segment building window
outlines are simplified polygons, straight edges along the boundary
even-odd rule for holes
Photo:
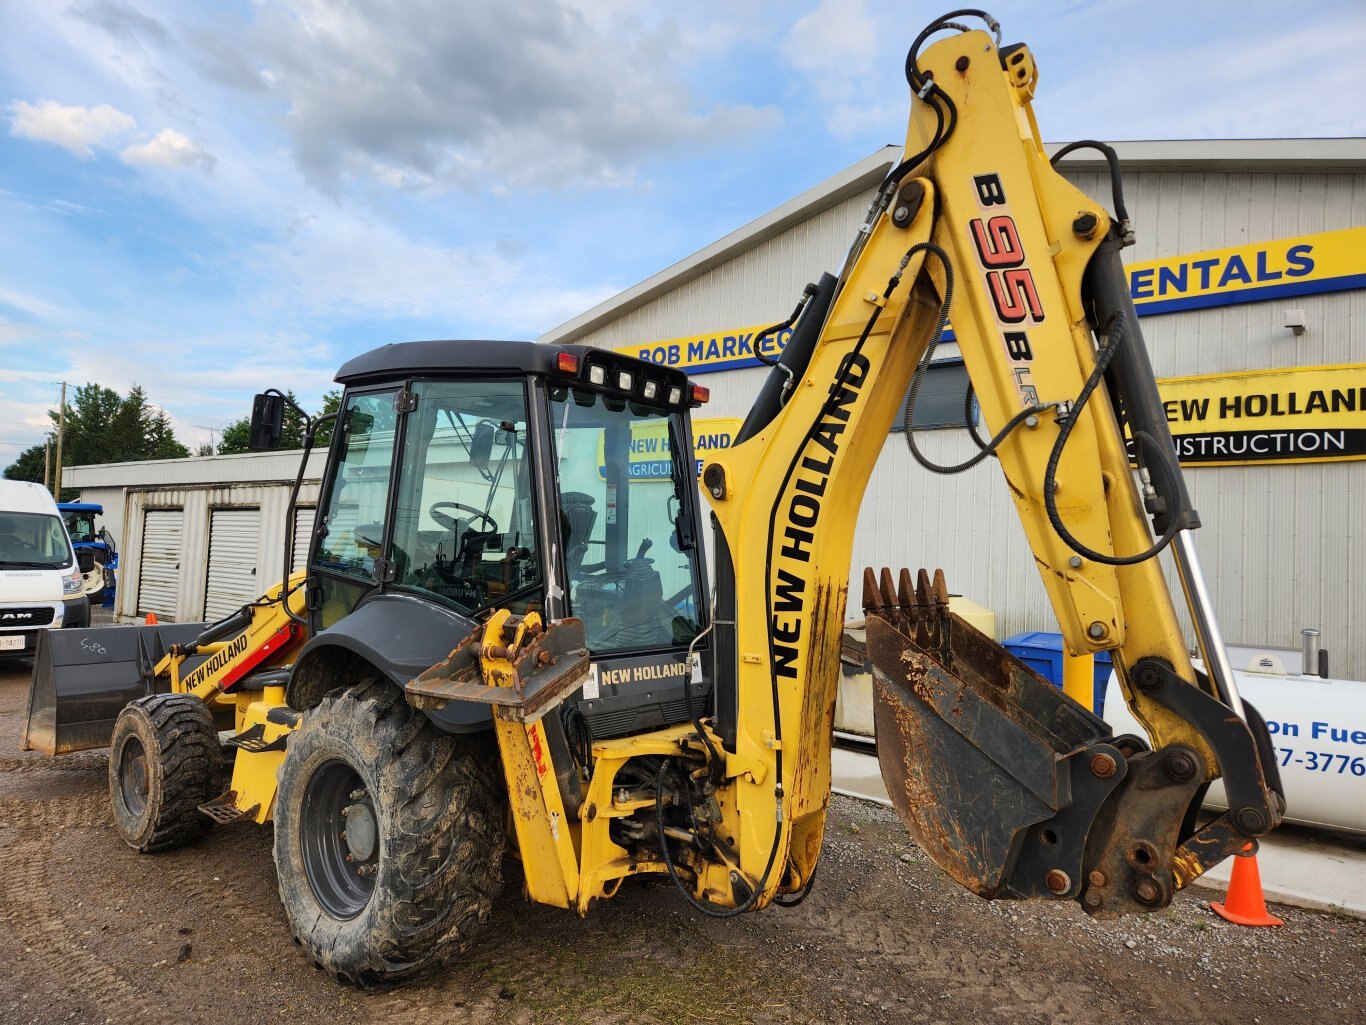
[[[964,363],[960,358],[934,361],[926,372],[917,397],[912,428],[916,430],[967,427],[964,418],[969,379]],[[893,431],[903,431],[905,407],[910,391],[909,386],[892,427]],[[972,424],[980,423],[980,409],[974,396],[972,407]]]

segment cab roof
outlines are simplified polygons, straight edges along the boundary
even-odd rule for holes
[[[526,341],[490,340],[430,340],[388,344],[357,356],[343,364],[334,380],[346,386],[398,381],[416,376],[477,372],[524,374],[540,374],[587,387],[587,367],[594,365],[630,372],[634,381],[652,380],[670,387],[678,386],[687,397],[683,404],[695,405],[686,374],[678,369],[646,361],[611,349],[573,344],[549,345]],[[573,355],[576,370],[567,370],[560,365],[560,354]]]

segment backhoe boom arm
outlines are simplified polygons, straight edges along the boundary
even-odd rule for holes
[[[887,180],[836,284],[817,290],[768,389],[782,397],[756,407],[733,447],[712,457],[702,476],[717,522],[716,731],[729,761],[772,769],[735,775],[732,815],[740,835],[740,867],[764,898],[804,887],[814,871],[829,793],[830,732],[857,504],[906,390],[949,316],[1000,465],[1070,652],[1110,651],[1129,704],[1152,738],[1121,738],[948,612],[942,582],[874,577],[865,589],[884,775],[895,802],[920,842],[959,881],[985,896],[1070,898],[1099,916],[1160,907],[1199,874],[1275,826],[1283,806],[1265,727],[1235,693],[1189,535],[1200,523],[1186,492],[1118,255],[1129,230],[1054,171],[1040,142],[1030,103],[1038,73],[1025,46],[1000,47],[986,32],[961,30],[919,54],[920,41],[945,23],[923,33],[907,62],[914,99],[903,162]],[[1174,549],[1213,684],[1195,670],[1155,555],[1169,543]],[[1197,832],[1187,822],[1206,782],[1223,775],[1234,811]]]

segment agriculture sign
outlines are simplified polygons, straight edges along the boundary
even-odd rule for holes
[[[665,422],[633,423],[629,445],[628,479],[633,480],[665,480],[671,478],[671,454],[669,442],[669,424]],[[693,446],[696,459],[695,472],[700,475],[705,454],[711,450],[730,448],[743,421],[733,418],[712,418],[692,421]],[[605,479],[604,441],[599,438],[598,447],[599,474]]]

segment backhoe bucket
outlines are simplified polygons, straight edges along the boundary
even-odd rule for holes
[[[1077,898],[1085,885],[1088,834],[1102,806],[1123,780],[1127,765],[1106,724],[952,612],[940,572],[932,585],[923,569],[913,590],[909,571],[902,570],[898,587],[884,568],[880,583],[866,570],[867,652],[874,680],[874,719],[881,770],[894,806],[921,848],[965,888],[985,898]]]
[[[172,643],[188,643],[202,632],[205,624],[170,624],[146,626],[48,630],[39,635],[34,658],[28,713],[20,748],[52,755],[108,746],[117,716],[128,702],[169,686],[168,681],[156,681],[154,669]],[[194,663],[187,661],[186,670]]]

